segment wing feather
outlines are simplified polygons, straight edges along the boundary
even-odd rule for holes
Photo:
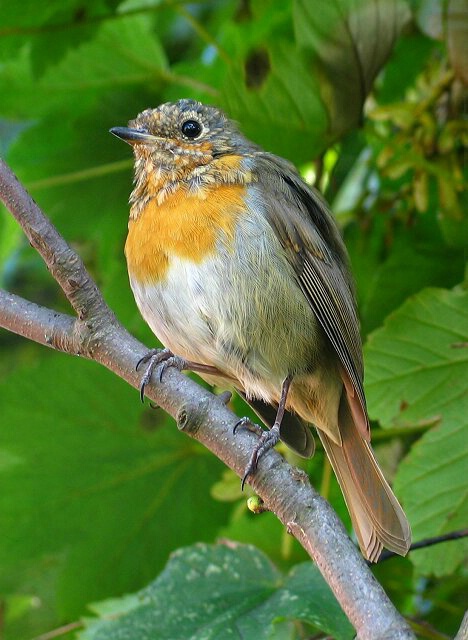
[[[258,174],[259,183],[268,181],[262,193],[271,194],[266,206],[266,213],[295,271],[298,283],[337,354],[343,369],[343,380],[348,394],[357,399],[361,409],[361,419],[355,422],[365,439],[370,439],[365,397],[363,387],[363,372],[362,349],[353,286],[348,265],[347,253],[336,225],[326,205],[317,192],[308,187],[287,161],[267,153],[257,153],[256,159],[262,169]],[[353,414],[358,414],[358,408],[354,401]]]

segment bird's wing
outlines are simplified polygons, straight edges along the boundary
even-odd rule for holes
[[[255,158],[258,169],[257,178],[265,204],[265,213],[295,271],[298,283],[340,360],[343,381],[355,423],[364,438],[370,439],[365,397],[363,387],[363,371],[362,348],[352,282],[347,260],[347,254],[339,232],[325,203],[319,195],[305,184],[292,166],[287,161],[267,153],[257,153]]]

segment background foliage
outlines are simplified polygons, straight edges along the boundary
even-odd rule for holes
[[[462,528],[467,525],[468,307],[465,267],[468,232],[463,148],[468,139],[466,104],[468,17],[463,0],[334,0],[229,0],[186,3],[175,0],[51,0],[46,3],[11,1],[0,6],[0,151],[67,240],[77,248],[122,323],[150,346],[156,342],[139,316],[130,293],[123,256],[132,161],[128,149],[107,134],[110,126],[123,125],[146,107],[182,97],[194,97],[223,107],[257,143],[292,160],[325,193],[342,226],[353,264],[366,349],[366,384],[377,452],[410,518],[415,540]],[[252,516],[246,509],[237,479],[198,445],[178,432],[163,413],[141,406],[136,392],[97,365],[52,352],[0,331],[0,529],[0,638],[26,640],[91,614],[89,603],[116,597],[91,607],[100,618],[85,621],[86,629],[65,634],[84,639],[202,638],[193,630],[202,624],[210,638],[227,638],[228,628],[242,628],[246,638],[298,638],[318,632],[349,639],[353,634],[320,577],[272,515]],[[400,610],[417,624],[420,637],[445,638],[459,627],[467,585],[463,558],[468,546],[459,540],[390,560],[374,570]],[[67,304],[8,212],[0,210],[0,285],[42,304],[67,310]],[[334,479],[320,452],[305,467],[348,524],[349,520]],[[171,551],[201,542],[212,543],[220,537],[259,547],[201,545],[177,552],[159,578]],[[202,571],[219,579],[201,599]],[[179,612],[169,593],[179,593]],[[236,400],[235,409],[241,416],[247,410]],[[249,565],[262,571],[249,576]]]

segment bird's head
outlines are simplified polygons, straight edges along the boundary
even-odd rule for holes
[[[229,120],[221,110],[190,99],[183,99],[173,103],[165,103],[154,109],[146,109],[130,122],[128,127],[116,127],[109,130],[116,136],[122,139],[133,147],[136,159],[151,160],[155,168],[175,170],[185,167],[189,168],[209,163],[213,159],[226,155],[251,151],[256,147],[244,138],[233,121]]]

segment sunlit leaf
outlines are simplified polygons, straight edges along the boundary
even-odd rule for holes
[[[370,413],[384,425],[432,422],[436,425],[418,441],[402,465],[397,476],[396,485],[410,520],[415,541],[465,527],[468,517],[466,470],[468,463],[468,293],[462,289],[452,291],[427,289],[408,301],[389,317],[383,328],[370,335],[366,351],[367,373],[367,391]],[[467,547],[464,542],[450,542],[439,548],[414,553],[410,556],[422,573],[450,574],[464,557]]]
[[[396,489],[403,502],[412,527],[414,540],[421,540],[466,528],[468,520],[468,487],[466,481],[466,470],[468,463],[468,419],[466,414],[460,421],[445,421],[439,426],[432,429],[418,441],[400,467],[395,483]],[[458,565],[466,559],[468,552],[468,539],[447,542],[436,547],[416,551],[411,554],[411,559],[421,573],[425,575],[435,574],[439,576],[452,574]]]

